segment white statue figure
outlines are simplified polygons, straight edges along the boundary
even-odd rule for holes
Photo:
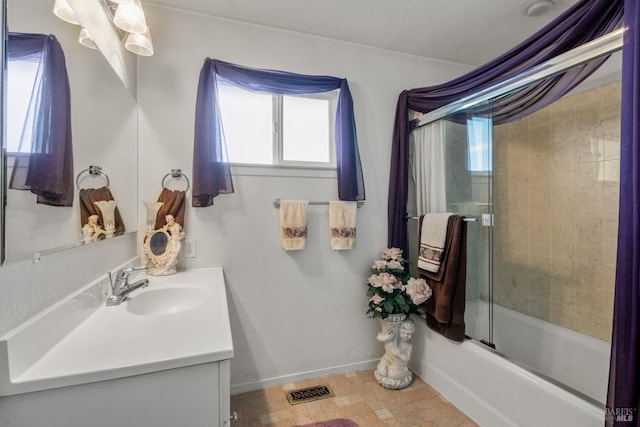
[[[148,274],[153,275],[170,275],[176,273],[176,269],[178,256],[181,249],[181,242],[184,236],[181,225],[176,222],[172,214],[165,217],[166,224],[160,229],[147,233],[147,237],[144,243],[144,250],[147,257]]]
[[[383,322],[383,331],[377,335],[377,339],[384,343],[385,352],[377,366],[374,375],[379,384],[386,388],[393,389],[399,389],[407,387],[410,383],[412,379],[412,375],[407,366],[411,356],[412,348],[410,341],[415,330],[414,322],[410,319],[399,322]]]
[[[98,223],[99,215],[92,215],[88,217],[88,222],[82,226],[82,243],[86,244],[98,241],[106,237],[106,232],[102,229]]]

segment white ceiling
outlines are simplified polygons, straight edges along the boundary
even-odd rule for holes
[[[579,0],[555,0],[555,9],[542,17],[526,17],[521,11],[527,0],[295,0],[146,0],[146,3],[167,6],[230,19],[325,37],[426,57],[476,66],[485,63],[513,47],[562,13]]]

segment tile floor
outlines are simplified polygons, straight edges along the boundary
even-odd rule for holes
[[[441,396],[420,378],[415,377],[411,385],[403,390],[386,390],[376,383],[372,370],[363,371],[292,383],[237,395],[231,396],[231,410],[237,412],[239,421],[232,426],[239,427],[261,426],[282,427],[289,427],[338,418],[348,418],[363,427],[390,426],[407,427],[465,427],[478,426],[474,422]],[[336,396],[320,400],[290,405],[286,397],[286,391],[323,384],[329,385]]]

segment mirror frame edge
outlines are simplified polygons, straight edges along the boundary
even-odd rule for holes
[[[3,203],[0,207],[0,265],[4,265],[6,258],[6,244],[5,221],[6,191],[6,171],[5,167],[6,159],[6,150],[5,146],[6,136],[6,87],[7,65],[6,57],[7,35],[7,0],[0,0],[0,28],[2,35],[2,43],[0,43],[0,57],[2,62],[0,69],[0,142],[1,146],[0,165],[0,203]]]

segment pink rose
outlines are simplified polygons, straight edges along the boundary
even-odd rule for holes
[[[376,270],[381,271],[385,270],[387,264],[385,260],[378,260],[376,261],[375,261],[372,267],[372,268]]]
[[[400,270],[404,270],[402,263],[396,260],[390,260],[387,265],[391,269]]]
[[[407,294],[411,297],[412,301],[416,306],[424,302],[431,297],[432,291],[424,279],[420,279],[410,278],[407,283],[406,288]]]
[[[395,288],[399,288],[402,284],[398,282],[398,281],[394,275],[384,272],[378,275],[383,290],[388,293],[393,293]]]
[[[374,274],[368,278],[368,283],[372,285],[374,287],[378,288],[382,287],[382,281],[379,276],[380,275]]]
[[[384,259],[401,260],[402,258],[402,250],[398,248],[388,248],[383,251],[381,257]]]

